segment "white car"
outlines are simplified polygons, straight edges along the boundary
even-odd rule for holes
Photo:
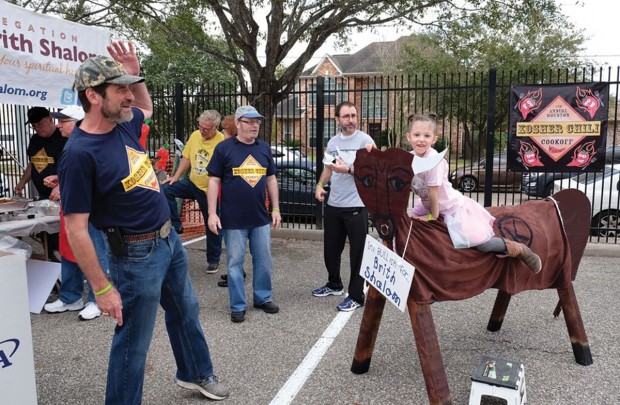
[[[591,234],[597,236],[615,238],[618,234],[619,229],[620,203],[620,164],[614,165],[606,165],[604,171],[600,173],[583,173],[570,178],[561,179],[554,182],[554,192],[569,188],[579,189],[584,192],[589,199],[592,206],[592,211]]]
[[[271,147],[273,158],[276,163],[280,161],[294,162],[305,161],[306,159],[304,155],[297,149],[288,146],[278,145],[272,145]]]

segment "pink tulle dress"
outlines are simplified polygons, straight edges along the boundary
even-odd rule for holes
[[[494,236],[493,227],[494,217],[477,202],[463,195],[458,191],[454,189],[448,180],[449,166],[447,160],[442,160],[436,167],[428,171],[414,175],[412,182],[412,189],[415,194],[414,205],[408,214],[412,217],[423,216],[430,213],[430,203],[427,186],[438,186],[439,212],[443,215],[455,248],[467,248],[476,246],[488,241]],[[429,148],[424,157],[429,157],[438,153],[435,149]]]

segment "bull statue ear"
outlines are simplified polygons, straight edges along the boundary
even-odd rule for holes
[[[447,148],[441,152],[435,155],[425,158],[414,156],[412,163],[412,167],[414,174],[419,174],[430,170],[437,166],[444,158],[447,151]]]

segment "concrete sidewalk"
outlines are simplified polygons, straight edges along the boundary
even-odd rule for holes
[[[192,279],[200,301],[202,322],[211,350],[216,373],[232,392],[226,404],[270,404],[318,341],[329,345],[324,356],[312,359],[316,365],[307,379],[295,382],[301,387],[291,404],[427,404],[428,400],[408,315],[387,304],[369,373],[355,376],[350,369],[363,310],[356,310],[347,320],[335,310],[341,297],[315,298],[309,292],[326,281],[321,242],[319,230],[305,236],[280,229],[273,241],[274,273],[274,301],[282,308],[280,313],[271,316],[251,307],[251,271],[246,284],[249,308],[245,323],[233,324],[230,320],[227,289],[216,286],[222,273],[205,274],[205,241],[187,245]],[[575,288],[594,360],[594,365],[584,367],[575,363],[564,319],[551,316],[559,297],[555,291],[527,291],[512,298],[502,330],[496,334],[485,330],[497,291],[490,290],[472,299],[434,304],[432,309],[454,404],[468,404],[471,374],[481,356],[488,355],[520,361],[525,363],[529,404],[620,404],[617,376],[620,371],[619,323],[620,301],[616,290],[620,282],[620,269],[617,246],[606,247],[614,257],[604,257],[599,250],[589,246],[578,273]],[[87,322],[79,322],[75,313],[31,315],[39,404],[103,404],[108,356],[114,321],[103,317]],[[147,363],[143,404],[201,404],[209,401],[174,384],[175,367],[161,313],[158,319]],[[345,325],[339,333],[323,337],[325,331],[335,321]],[[343,279],[348,282],[348,251],[343,256]],[[250,255],[246,255],[245,269],[251,269]]]

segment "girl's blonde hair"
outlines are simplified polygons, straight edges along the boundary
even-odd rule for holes
[[[408,132],[411,131],[414,122],[428,122],[432,123],[433,127],[433,132],[435,132],[436,128],[436,121],[437,117],[435,113],[430,113],[428,114],[413,114],[408,117]]]

